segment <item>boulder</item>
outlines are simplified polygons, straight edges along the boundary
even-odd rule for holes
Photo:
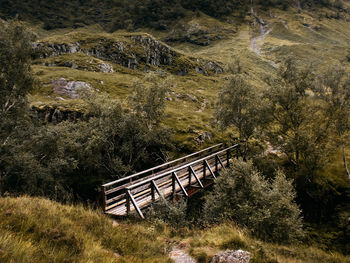
[[[218,253],[212,258],[210,262],[213,263],[249,263],[250,259],[250,253],[246,251],[240,250],[235,250],[237,251],[229,250],[231,251],[222,252]]]
[[[56,94],[68,96],[70,98],[75,99],[80,98],[79,93],[84,90],[92,90],[92,88],[90,84],[80,81],[67,81],[66,79],[62,78],[61,79],[52,81],[53,89]]]
[[[106,63],[101,63],[100,65],[99,63],[99,68],[101,72],[106,73],[112,73],[114,72],[113,68],[110,64]]]

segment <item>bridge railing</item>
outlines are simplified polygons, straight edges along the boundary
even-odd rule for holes
[[[120,189],[118,195],[111,198],[106,198],[106,211],[114,207],[125,205],[127,215],[131,210],[131,203],[142,219],[143,215],[141,209],[142,208],[161,198],[167,198],[171,195],[173,199],[180,192],[185,196],[189,196],[185,188],[194,187],[204,188],[204,183],[203,179],[215,179],[218,170],[229,165],[231,158],[237,156],[232,153],[239,148],[238,144],[222,149],[208,155],[172,168],[150,177],[124,186]]]
[[[104,194],[105,211],[112,208],[116,206],[116,204],[126,196],[124,191],[125,187],[133,183],[138,182],[146,178],[151,177],[168,169],[179,166],[194,159],[207,155],[211,153],[219,150],[223,148],[223,144],[221,143],[204,149],[194,153],[177,159],[137,173],[131,175],[102,185]]]

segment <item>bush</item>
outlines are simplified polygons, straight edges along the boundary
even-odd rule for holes
[[[156,222],[156,221],[168,224],[177,228],[186,227],[190,224],[189,223],[186,218],[188,217],[186,215],[187,205],[185,201],[175,202],[174,203],[165,201],[166,200],[161,200],[154,204],[148,209],[147,214],[147,218],[151,221]]]
[[[206,197],[204,208],[205,221],[210,223],[228,220],[232,220],[241,226],[246,227],[255,236],[264,240],[285,243],[297,240],[303,235],[302,226],[301,212],[294,200],[295,194],[291,181],[287,180],[285,176],[281,171],[277,171],[274,180],[270,182],[252,166],[252,162],[244,162],[240,159],[229,169],[224,170],[221,175],[216,181],[214,188],[214,192]]]

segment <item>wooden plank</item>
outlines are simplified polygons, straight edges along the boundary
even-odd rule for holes
[[[194,176],[196,180],[200,186],[201,188],[205,188],[204,187],[199,178],[194,170],[192,166],[188,167],[190,168],[190,170]]]
[[[127,189],[127,193],[131,201],[132,202],[135,209],[139,215],[142,219],[146,219],[145,218],[142,212],[136,202],[129,189],[128,191]]]
[[[180,187],[185,196],[188,197],[188,193],[187,192],[183,186],[176,173],[177,172],[173,172],[173,175]],[[175,194],[175,191],[174,192]]]

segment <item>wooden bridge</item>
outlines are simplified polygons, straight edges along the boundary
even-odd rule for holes
[[[230,161],[237,156],[237,151],[240,145],[235,145],[228,147],[224,147],[223,144],[218,144],[203,150],[149,169],[103,185],[104,197],[104,210],[106,214],[118,216],[125,216],[132,212],[136,211],[141,218],[145,218],[141,211],[160,199],[174,199],[181,195],[187,198],[200,190],[211,185],[218,174],[219,170],[230,165]]]

